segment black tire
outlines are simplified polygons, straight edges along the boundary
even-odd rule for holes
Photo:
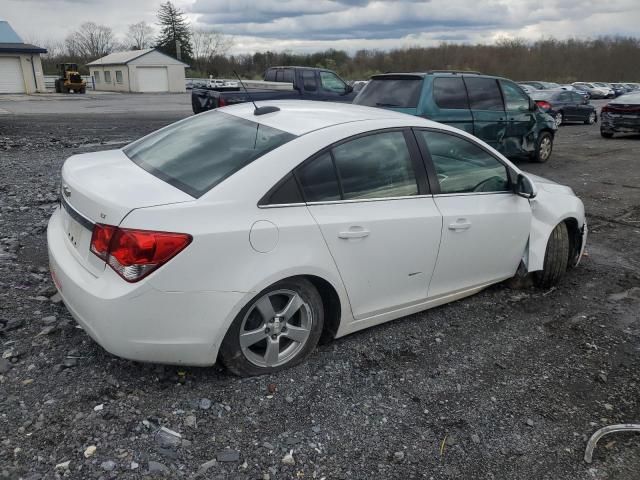
[[[86,92],[86,87],[81,87],[79,91],[80,94],[85,94]]]
[[[226,334],[219,351],[220,358],[229,371],[241,377],[254,376],[273,373],[296,365],[303,361],[315,348],[323,331],[324,313],[322,298],[313,284],[304,278],[292,278],[275,283],[258,294],[245,306],[234,320]],[[258,310],[255,306],[257,302],[272,292],[276,296],[278,291],[288,291],[295,292],[309,308],[311,315],[308,337],[295,353],[284,363],[274,366],[266,366],[258,365],[249,359],[240,345],[240,336],[243,325],[252,314],[253,310]],[[285,332],[283,344],[292,345]],[[258,322],[259,327],[244,331],[260,330],[263,326]],[[259,342],[251,346],[260,346]],[[284,326],[291,325],[285,321]],[[278,338],[278,346],[282,340]],[[265,360],[266,358],[266,343],[265,345]],[[272,306],[272,300],[268,300]],[[264,326],[270,326],[266,322]],[[265,342],[269,342],[268,337]]]
[[[584,124],[589,125],[591,125],[597,123],[597,115],[595,111],[591,113],[590,113],[589,117],[584,121]]]
[[[549,131],[545,131],[540,133],[537,141],[535,150],[530,158],[533,161],[539,163],[544,163],[549,160],[551,156],[553,148],[553,136]],[[548,144],[548,150],[546,147]]]
[[[567,270],[570,252],[570,243],[567,225],[563,222],[555,227],[550,236],[546,249],[543,267],[543,270],[534,273],[534,283],[540,288],[548,288],[557,284]]]
[[[606,130],[601,130],[601,136],[608,139],[613,138],[614,134],[613,132],[605,131]]]

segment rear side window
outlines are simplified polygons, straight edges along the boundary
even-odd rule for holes
[[[330,153],[326,152],[300,168],[296,172],[304,193],[305,200],[308,202],[333,201],[341,199],[341,194],[332,158]]]
[[[417,182],[408,148],[402,132],[396,131],[373,134],[352,140],[337,146],[332,150],[339,176],[345,200],[396,197],[409,196],[418,194]]]
[[[172,125],[126,147],[123,152],[135,163],[150,173],[196,198],[201,196],[229,176],[270,151],[296,138],[293,134],[217,111],[213,111],[205,114],[198,115]]]
[[[272,69],[266,72],[264,78],[265,81],[276,81],[276,70]]]
[[[285,69],[283,75],[283,81],[289,83],[293,83],[294,79],[293,78],[293,70],[291,69]]]
[[[423,78],[406,77],[408,78],[373,78],[360,92],[353,102],[356,104],[375,107],[406,108],[416,108],[418,103],[423,82]]]
[[[574,92],[570,92],[571,98],[572,101],[578,103],[583,103],[584,99],[580,94]]]
[[[433,90],[434,99],[439,108],[446,109],[468,109],[469,107],[466,89],[463,81],[461,77],[438,77],[434,79]]]
[[[489,110],[493,111],[500,110],[504,110],[504,107],[501,94],[496,80],[489,78],[483,78],[465,77],[465,81],[469,97],[470,107],[474,110]]]
[[[302,71],[302,77],[304,89],[306,91],[317,91],[317,83],[314,71]]]

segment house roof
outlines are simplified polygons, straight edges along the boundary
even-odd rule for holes
[[[7,43],[22,44],[23,42],[22,38],[16,33],[14,29],[10,26],[8,22],[4,20],[0,20],[0,43]]]
[[[24,43],[22,39],[15,31],[6,20],[0,20],[0,53],[47,53],[46,49],[29,44]]]
[[[154,48],[150,48],[148,49],[118,52],[112,53],[88,63],[87,66],[112,65],[119,65],[126,64],[151,52],[156,51],[175,62],[179,60],[164,54]]]
[[[0,43],[0,53],[45,53],[48,51],[46,49],[29,44],[21,43],[6,43],[2,42],[4,43]]]

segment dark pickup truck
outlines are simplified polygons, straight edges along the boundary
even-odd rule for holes
[[[249,81],[244,81],[253,101],[266,100],[289,99],[314,100],[338,102],[351,102],[356,95],[351,86],[346,84],[337,74],[329,70],[307,67],[272,67],[265,72],[263,82]],[[238,103],[249,102],[250,98],[239,84],[238,87],[196,88],[192,89],[192,106],[194,114],[224,106]]]

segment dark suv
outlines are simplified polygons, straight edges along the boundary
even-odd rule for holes
[[[539,109],[533,100],[512,80],[471,72],[445,71],[431,71],[424,73],[392,73],[373,76],[367,85],[354,100],[355,104],[385,108],[423,117],[464,130],[481,139],[508,157],[527,156],[534,161],[545,162],[550,158],[557,126],[553,118]]]

